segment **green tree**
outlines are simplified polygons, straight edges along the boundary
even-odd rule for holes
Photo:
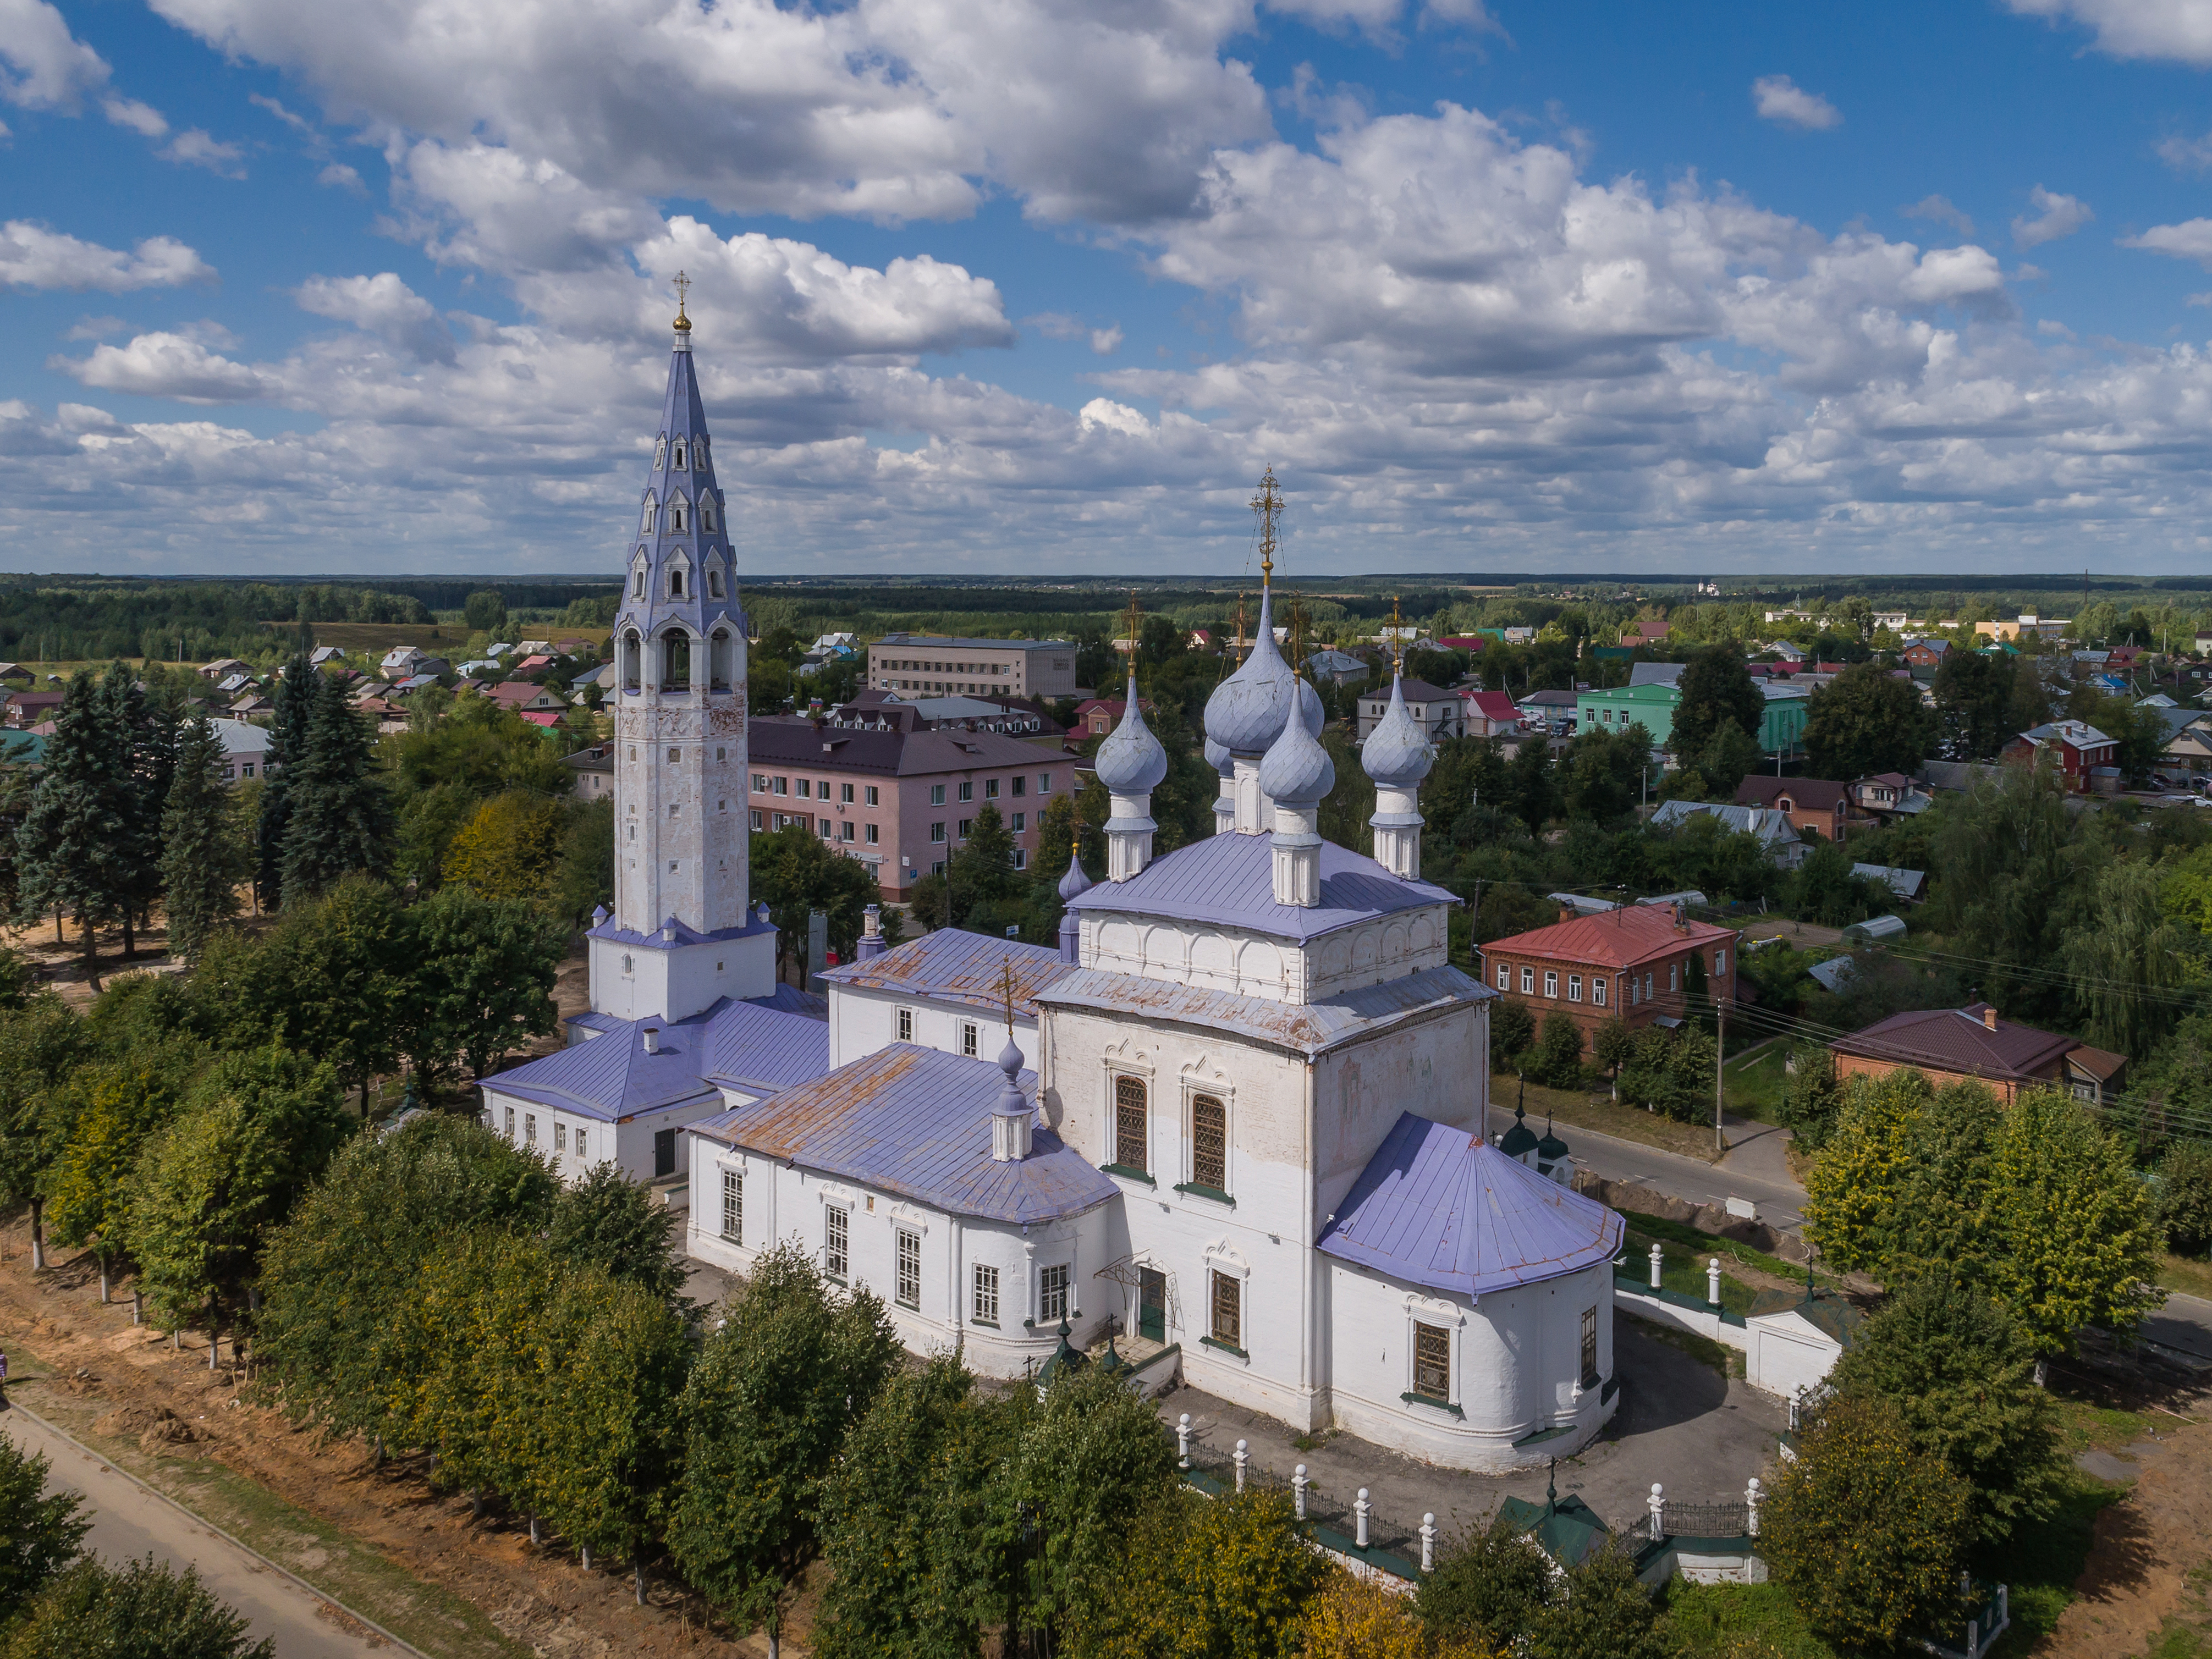
[[[1914,1449],[1909,1427],[1896,1405],[1877,1396],[1844,1395],[1826,1401],[1800,1442],[1797,1457],[1781,1465],[1764,1512],[1760,1551],[1814,1631],[1841,1646],[1888,1650],[1920,1633],[1949,1627],[1957,1601],[1957,1567],[1971,1531],[1971,1488],[1938,1455]]]
[[[94,1558],[83,1559],[61,1576],[30,1605],[23,1623],[9,1634],[4,1651],[8,1659],[275,1659],[274,1639],[248,1640],[248,1621],[210,1594],[189,1565],[180,1576],[149,1556],[113,1568]]]
[[[1534,1019],[1525,1004],[1512,997],[1502,997],[1493,1005],[1491,1018],[1491,1051],[1494,1068],[1510,1069],[1518,1057],[1533,1046],[1537,1033]]]
[[[849,959],[860,932],[866,905],[877,901],[878,886],[868,866],[837,854],[802,823],[773,832],[752,834],[750,843],[751,890],[756,902],[769,904],[771,922],[778,928],[778,974],[787,960],[801,959],[806,946],[810,912],[819,909],[826,914],[830,944],[843,960]]]
[[[563,1187],[554,1200],[545,1239],[546,1248],[556,1260],[598,1270],[666,1299],[673,1299],[683,1288],[688,1272],[678,1253],[674,1215],[647,1186],[629,1178],[611,1161],[594,1164],[580,1182]]]
[[[434,1455],[440,1486],[469,1491],[478,1510],[485,1486],[526,1484],[527,1478],[499,1459],[505,1444],[495,1431],[501,1411],[523,1402],[514,1397],[519,1367],[500,1364],[507,1342],[527,1344],[534,1332],[536,1304],[516,1297],[517,1289],[548,1287],[556,1277],[542,1246],[488,1230],[471,1230],[449,1238],[422,1263],[397,1313],[392,1365],[383,1388],[386,1413],[403,1431],[405,1442]]]
[[[1635,1034],[1622,1018],[1616,1016],[1599,1028],[1593,1039],[1594,1060],[1613,1079],[1614,1097],[1619,1096],[1619,1079],[1622,1067],[1630,1060],[1634,1050]]]
[[[283,862],[292,811],[291,793],[295,769],[306,760],[320,680],[307,652],[299,650],[284,663],[273,698],[269,744],[257,831],[257,855],[259,901],[264,909],[276,910],[283,902]]]
[[[1435,1638],[1474,1638],[1507,1651],[1537,1625],[1554,1591],[1551,1563],[1532,1538],[1501,1515],[1495,1516],[1485,1529],[1464,1534],[1437,1552],[1433,1571],[1419,1582],[1415,1603],[1423,1626]]]
[[[612,908],[614,895],[613,879],[616,840],[612,796],[605,794],[571,811],[562,838],[560,863],[552,885],[555,913],[573,927],[583,927],[596,908]]]
[[[1632,1558],[1618,1547],[1601,1548],[1566,1570],[1559,1592],[1534,1620],[1528,1644],[1531,1659],[1672,1659],[1678,1650],[1664,1635],[1650,1594],[1639,1581]]]
[[[1073,791],[1062,791],[1053,795],[1037,817],[1039,828],[1039,849],[1034,866],[1039,879],[1056,884],[1066,869],[1072,851],[1079,847],[1082,863],[1087,871],[1103,871],[1106,859],[1103,836],[1083,823],[1077,810],[1077,797]]]
[[[1133,1659],[1141,1655],[1190,1656],[1192,1659],[1263,1659],[1300,1650],[1300,1615],[1326,1576],[1328,1566],[1298,1528],[1291,1497],[1280,1490],[1258,1489],[1209,1498],[1187,1487],[1172,1487],[1139,1515],[1127,1551],[1127,1593],[1086,1607],[1091,1620],[1073,1624],[1061,1634],[1060,1648],[1069,1655]]]
[[[2003,1546],[2027,1526],[2047,1521],[2055,1510],[2064,1471],[2051,1397],[2034,1382],[2034,1350],[2008,1314],[1938,1261],[1904,1289],[1866,1326],[1839,1362],[1830,1381],[1838,1393],[1869,1392],[1893,1403],[1903,1417],[1914,1450],[1939,1456],[1972,1488],[1972,1518],[1983,1544]]]
[[[1994,1287],[2040,1354],[2067,1352],[2079,1331],[2092,1325],[2124,1334],[2164,1299],[2155,1285],[2159,1235],[2144,1185],[2136,1175],[2125,1148],[2076,1102],[2053,1088],[2023,1090],[2004,1114],[1994,1143],[1990,1170],[1992,1204],[1998,1214],[2004,1249],[1993,1266]]]
[[[865,1290],[834,1297],[807,1252],[793,1242],[757,1256],[750,1278],[726,1308],[726,1322],[708,1339],[684,1393],[681,1412],[686,1437],[683,1474],[670,1526],[670,1547],[686,1577],[720,1611],[744,1627],[758,1622],[777,1653],[788,1598],[799,1577],[819,1550],[822,1494],[849,1426],[869,1406],[897,1364],[899,1346],[879,1301]]]
[[[394,822],[381,780],[374,773],[367,723],[349,706],[337,679],[319,675],[303,757],[285,769],[289,807],[283,842],[282,881],[285,904],[319,895],[354,872],[380,873],[391,864]]]
[[[2167,1151],[2158,1166],[2156,1214],[2168,1249],[2179,1255],[2200,1257],[2212,1251],[2212,1147],[2198,1140],[2177,1140]]]
[[[1806,1232],[1828,1265],[1843,1270],[1881,1274],[1889,1260],[1888,1225],[1905,1170],[1916,1152],[1915,1134],[1920,1115],[1934,1093],[1923,1073],[1901,1068],[1877,1079],[1855,1078],[1847,1091],[1833,1137],[1807,1176]]]
[[[2188,935],[2163,913],[2159,872],[2142,858],[2112,861],[2097,872],[2083,922],[2067,932],[2064,957],[2089,1041],[2137,1059],[2145,1058],[2172,1027],[2177,1015],[2177,994],[2189,972]]]
[[[878,1655],[972,1656],[980,1652],[981,1628],[997,1621],[1004,1600],[1009,1547],[1006,1529],[990,1505],[1006,1413],[978,1395],[957,1353],[939,1352],[917,1369],[894,1374],[850,1431],[821,1488],[817,1528],[829,1577],[813,1633],[813,1651],[822,1659],[872,1659]]]
[[[118,802],[121,821],[120,854],[125,861],[120,881],[125,961],[135,959],[136,923],[161,896],[161,832],[163,805],[174,770],[178,704],[173,697],[163,700],[160,709],[128,664],[112,661],[101,678],[100,690],[106,726],[123,772]]]
[[[1694,775],[1705,781],[1705,799],[1731,803],[1744,778],[1759,765],[1761,756],[1755,727],[1742,729],[1730,718],[1723,720],[1698,750],[1676,749],[1676,755],[1694,759]]]
[[[1723,723],[1731,721],[1741,734],[1756,738],[1765,711],[1764,696],[1748,672],[1741,653],[1731,646],[1716,645],[1699,649],[1690,657],[1677,684],[1680,696],[1674,714],[1668,746],[1677,757],[1698,756],[1702,761]]]
[[[1850,665],[1810,697],[1803,738],[1808,775],[1846,781],[1881,772],[1912,773],[1928,758],[1936,741],[1936,721],[1914,684],[1869,662]]]
[[[90,1064],[55,1082],[46,1107],[47,1133],[56,1149],[42,1185],[46,1200],[46,1224],[55,1242],[71,1247],[93,1243],[104,1277],[129,1250],[134,1173],[145,1143],[179,1115],[199,1054],[189,1039],[145,1042],[113,1059]]]
[[[1574,1018],[1563,1011],[1555,1011],[1543,1020],[1540,1038],[1528,1064],[1528,1072],[1540,1081],[1560,1089],[1576,1088],[1582,1083],[1583,1042],[1581,1027]]]
[[[95,929],[119,919],[130,897],[129,874],[132,849],[128,817],[128,746],[110,720],[111,710],[95,676],[87,670],[71,679],[59,709],[28,813],[16,832],[20,894],[26,917],[66,912],[76,917],[83,931],[85,974],[95,990],[100,984]]]
[[[331,1065],[348,1085],[362,1091],[365,1114],[367,1081],[392,1061],[404,1015],[411,1008],[410,975],[420,971],[411,933],[414,912],[403,910],[389,887],[355,874],[313,900],[297,890],[279,925],[257,944],[225,939],[205,952],[192,987],[209,1037],[233,1048],[275,1042]]]
[[[85,1502],[80,1495],[64,1490],[49,1496],[44,1492],[52,1468],[45,1456],[27,1453],[10,1438],[0,1437],[0,1626],[11,1620],[76,1559],[92,1522],[79,1516]]]
[[[1932,683],[1938,749],[1949,759],[1990,762],[2021,727],[2013,725],[2010,718],[2014,693],[2014,659],[1954,648],[1942,659]]]
[[[1553,816],[1555,799],[1553,772],[1548,740],[1540,732],[1522,738],[1508,768],[1507,791],[1510,811],[1532,834],[1540,832]]]
[[[246,847],[236,831],[230,798],[220,778],[224,750],[204,711],[194,713],[183,727],[170,787],[161,817],[160,859],[172,953],[196,962],[209,935],[236,915],[240,908],[238,885],[251,874]]]
[[[953,926],[958,926],[985,909],[995,910],[1019,895],[1027,884],[1015,867],[1015,843],[996,807],[986,801],[977,812],[966,842],[956,849],[947,865],[946,881]],[[990,931],[1003,932],[1003,925]]]
[[[263,1234],[277,1218],[280,1153],[267,1128],[240,1101],[227,1100],[191,1114],[145,1147],[137,1175],[130,1227],[140,1279],[158,1314],[176,1328],[205,1319],[210,1333],[210,1364],[212,1369],[225,1316],[242,1302],[245,1286],[254,1273]]]
[[[565,925],[519,900],[483,897],[465,885],[447,886],[405,911],[402,936],[408,953],[404,1015],[395,1021],[398,1040],[412,1063],[428,1079],[447,1078],[464,1062],[473,1076],[482,1077],[506,1054],[554,1029],[557,1011],[550,995],[569,937]]]
[[[484,589],[469,592],[464,603],[464,623],[471,633],[495,634],[506,626],[507,614],[505,598],[498,590]]]

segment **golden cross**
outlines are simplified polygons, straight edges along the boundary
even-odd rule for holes
[[[1010,957],[1002,956],[1002,967],[1000,979],[1000,988],[1004,1002],[1009,1042],[1014,1041],[1013,1005],[1015,995],[1015,981],[1012,971]]]
[[[1401,672],[1403,649],[1398,595],[1394,594],[1390,635],[1393,652],[1394,673]]]
[[[1260,521],[1261,566],[1264,577],[1271,576],[1273,555],[1276,546],[1276,525],[1282,507],[1271,464],[1263,473],[1261,494],[1250,504]]]
[[[690,281],[685,272],[680,270],[673,283],[673,286],[677,289],[679,297],[678,319],[684,319],[684,307]]]
[[[1128,638],[1133,659],[1139,641],[1139,605],[1137,592],[1133,587],[1129,592],[1128,623]]]

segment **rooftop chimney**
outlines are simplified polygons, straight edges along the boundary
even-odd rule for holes
[[[657,1054],[659,1051],[659,1028],[648,1026],[644,1028],[642,1034],[643,1050],[649,1054]]]
[[[1997,1011],[1992,1006],[1985,1005],[1983,1012],[1984,1024],[1988,1030],[1994,1032],[1997,1030],[1998,1021]]]

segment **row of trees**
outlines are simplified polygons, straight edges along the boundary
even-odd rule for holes
[[[33,663],[145,658],[153,663],[193,664],[225,656],[261,661],[276,644],[269,623],[318,621],[424,624],[434,618],[419,597],[353,585],[91,580],[84,583],[19,582],[0,586],[0,655]]]

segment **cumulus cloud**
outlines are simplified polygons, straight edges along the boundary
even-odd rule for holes
[[[1096,356],[1105,356],[1112,355],[1118,350],[1125,337],[1122,329],[1116,324],[1103,329],[1095,329],[1090,331],[1089,339],[1091,349]]]
[[[2196,261],[2212,270],[2212,218],[2201,217],[2173,224],[2153,227],[2136,236],[2120,238],[2118,245]]]
[[[112,94],[102,100],[102,112],[112,124],[128,128],[149,139],[157,139],[166,136],[169,130],[168,120],[158,111],[141,101]]]
[[[1948,225],[1963,236],[1972,237],[1976,228],[1972,218],[1941,194],[1931,194],[1916,204],[1899,209],[1901,216],[1925,220]]]
[[[2193,138],[2171,133],[2160,140],[2154,148],[2160,158],[2179,172],[2200,172],[2212,170],[2212,131],[2202,137]]]
[[[2013,12],[2053,21],[2069,20],[2094,30],[2097,47],[2115,57],[2177,61],[2201,67],[2212,64],[2212,4],[2204,0],[2006,0]]]
[[[1154,428],[1139,410],[1101,396],[1086,403],[1079,412],[1079,425],[1086,430],[1103,429],[1140,438],[1155,436]]]
[[[2039,183],[2032,189],[2029,198],[2035,214],[2014,216],[2010,225],[2014,245],[2024,250],[2072,235],[2095,217],[2087,204],[2074,197],[2051,191]]]
[[[128,253],[78,239],[33,222],[16,220],[0,225],[0,282],[19,289],[123,291],[213,280],[216,273],[188,246],[167,235],[145,239]]]
[[[246,172],[241,164],[243,151],[239,146],[216,140],[204,129],[191,128],[180,132],[166,146],[155,153],[162,158],[179,164],[202,167],[226,178],[244,179]]]
[[[122,318],[106,315],[86,315],[64,332],[63,337],[65,341],[75,342],[103,339],[126,331],[129,325]]]
[[[351,193],[366,197],[366,186],[358,171],[349,165],[334,162],[325,167],[318,175],[318,183],[324,186],[343,189]]]
[[[386,272],[372,276],[311,277],[294,292],[296,301],[307,312],[347,323],[382,337],[421,362],[454,362],[454,341],[429,302],[411,290],[395,273]]]
[[[0,0],[0,97],[22,108],[76,112],[85,95],[103,88],[110,76],[109,67],[93,49],[75,39],[58,10],[44,0]]]
[[[1801,89],[1787,74],[1760,77],[1753,82],[1752,89],[1756,112],[1764,119],[1807,131],[1832,129],[1842,124],[1842,112],[1825,97]]]
[[[276,388],[263,373],[210,351],[200,343],[180,333],[161,331],[136,336],[125,346],[100,345],[88,359],[53,358],[48,366],[95,389],[168,398],[195,404],[251,401],[266,397]]]

